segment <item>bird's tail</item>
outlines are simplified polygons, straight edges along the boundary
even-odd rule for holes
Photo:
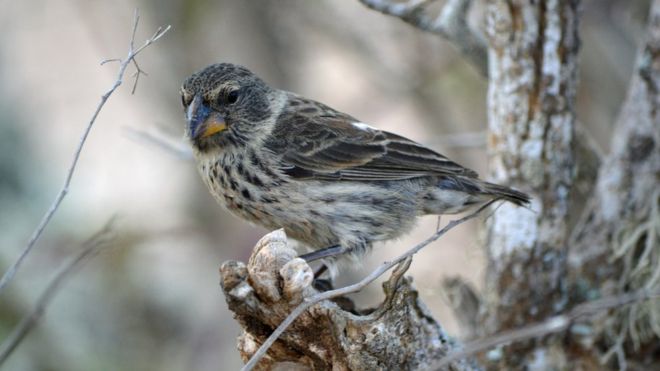
[[[519,206],[525,206],[529,205],[531,198],[530,196],[522,192],[513,189],[508,187],[486,182],[484,182],[484,193],[496,197],[501,198],[508,201],[513,203]]]

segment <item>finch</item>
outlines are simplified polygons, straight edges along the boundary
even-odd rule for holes
[[[186,118],[185,134],[192,147],[201,176],[216,200],[237,216],[268,229],[283,228],[288,236],[300,241],[313,252],[303,256],[309,261],[322,258],[332,265],[340,256],[357,260],[376,242],[397,238],[411,229],[417,216],[458,213],[494,199],[502,199],[521,206],[529,203],[530,197],[524,193],[479,179],[477,173],[420,144],[399,135],[376,129],[347,114],[338,111],[326,105],[290,92],[272,88],[246,68],[226,62],[209,66],[187,78],[180,91]]]

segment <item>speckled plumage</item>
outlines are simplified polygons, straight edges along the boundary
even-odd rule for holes
[[[325,105],[288,92],[271,88],[244,67],[224,63],[209,66],[187,79],[182,88],[182,100],[187,113],[186,135],[191,142],[201,175],[214,197],[236,215],[269,229],[284,228],[287,235],[302,242],[314,251],[339,244],[351,257],[357,257],[375,242],[396,238],[411,229],[417,216],[428,214],[449,214],[463,211],[473,205],[500,198],[523,206],[530,198],[521,192],[479,180],[476,173],[417,143],[397,135],[372,128],[349,115],[337,111]],[[220,125],[223,131],[208,130],[213,125]]]

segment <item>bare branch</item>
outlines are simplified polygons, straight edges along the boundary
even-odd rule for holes
[[[252,370],[273,344],[292,323],[303,313],[313,305],[322,301],[335,298],[360,291],[365,287],[390,269],[411,257],[429,244],[436,240],[456,226],[474,218],[491,205],[498,200],[492,200],[475,211],[459,219],[453,220],[444,227],[425,240],[391,261],[385,262],[360,281],[352,285],[341,288],[320,293],[304,299],[302,303],[293,310],[287,317],[273,332],[259,348],[241,370],[246,371]]]
[[[174,156],[182,160],[189,161],[193,160],[193,153],[189,146],[186,146],[181,143],[173,143],[172,139],[168,138],[164,135],[153,134],[149,132],[131,127],[126,127],[125,129],[128,137],[135,141],[157,147]]]
[[[120,63],[123,61],[119,58],[110,58],[101,61],[100,64],[102,66],[108,63],[112,62],[116,62]]]
[[[136,49],[134,47],[135,36],[139,19],[138,11],[136,9],[133,25],[133,29],[128,54],[123,60],[111,59],[102,61],[101,65],[111,61],[119,61],[120,63],[116,79],[110,89],[103,94],[90,120],[85,128],[78,144],[74,152],[73,158],[66,174],[64,184],[55,199],[30,238],[26,246],[17,259],[7,270],[0,280],[0,292],[4,289],[9,282],[15,275],[24,260],[33,248],[38,240],[58,209],[62,201],[69,191],[70,184],[83,148],[86,142],[88,136],[100,112],[109,98],[122,83],[127,68],[134,60],[140,52],[161,38],[171,27],[159,28],[143,45]],[[139,69],[136,76],[135,85],[139,76]]]
[[[569,327],[577,320],[584,317],[592,316],[606,310],[617,308],[635,303],[652,299],[660,298],[660,290],[651,291],[644,289],[620,295],[615,295],[584,303],[577,306],[567,313],[562,315],[554,316],[541,322],[525,326],[521,328],[502,332],[498,334],[464,344],[463,349],[459,352],[449,355],[434,365],[433,369],[439,369],[453,361],[472,356],[479,352],[498,346],[520,341],[541,337],[566,330]]]
[[[455,45],[466,58],[475,65],[483,76],[487,76],[487,49],[485,39],[470,27],[467,22],[468,12],[472,4],[472,0],[448,0],[437,17],[433,17],[426,12],[426,8],[436,0],[409,0],[405,2],[394,2],[387,0],[358,0],[364,5],[381,13],[399,18],[409,24],[422,30],[440,35]]]
[[[112,238],[111,233],[113,220],[111,218],[102,229],[93,235],[86,241],[82,245],[81,250],[67,263],[63,265],[43,291],[32,310],[22,319],[3,343],[0,347],[0,366],[4,363],[16,348],[42,317],[49,303],[65,282],[86,259],[93,256],[101,250]]]
[[[136,90],[140,75],[144,75],[147,76],[148,74],[140,68],[136,59],[132,59],[132,64],[133,64],[136,71],[134,72],[132,76],[134,79],[134,83],[130,94],[134,94]]]

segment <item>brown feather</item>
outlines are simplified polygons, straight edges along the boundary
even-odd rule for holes
[[[398,180],[440,175],[461,176],[476,178],[477,173],[450,160],[446,157],[420,144],[399,135],[375,129],[364,129],[354,125],[358,120],[320,103],[291,94],[288,105],[279,117],[271,139],[266,145],[273,153],[281,155],[281,166],[285,173],[295,178],[302,179],[309,178],[331,180],[373,181],[378,180]]]

